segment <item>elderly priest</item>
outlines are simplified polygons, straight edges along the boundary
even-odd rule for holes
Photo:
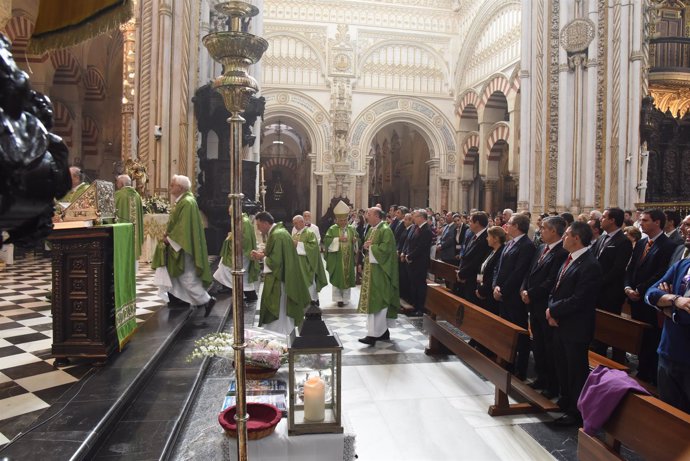
[[[170,286],[161,286],[177,298],[192,305],[205,308],[205,316],[208,316],[215,303],[216,299],[208,294],[205,288],[209,286],[212,280],[209,267],[206,241],[200,213],[197,203],[191,191],[191,182],[188,177],[181,175],[173,175],[169,189],[173,200],[174,206],[170,215],[163,244],[158,245],[152,261],[152,268],[156,269],[166,267],[170,280]]]
[[[300,215],[296,215],[293,219],[294,232],[292,236],[298,256],[298,259],[301,272],[309,291],[312,303],[319,305],[318,294],[320,291],[328,282],[321,257],[319,243],[316,236],[312,230],[306,226],[304,217]]]
[[[89,187],[88,183],[81,180],[82,176],[81,169],[75,166],[69,168],[71,179],[72,185],[72,189],[63,197],[58,202],[72,202],[82,194]]]
[[[251,252],[256,249],[257,244],[255,230],[247,213],[242,213],[242,260],[244,273],[243,276],[243,292],[244,296],[247,301],[253,301],[257,300],[256,288],[255,284],[259,279],[260,270],[261,270],[259,262],[251,258]],[[233,290],[233,278],[232,274],[233,260],[233,237],[232,232],[229,232],[227,237],[223,244],[220,254],[221,259],[217,269],[213,276],[217,282]]]
[[[357,250],[359,242],[358,234],[353,226],[348,224],[349,207],[345,202],[341,201],[333,208],[337,223],[329,228],[323,238],[324,246],[326,250],[326,264],[332,287],[332,297],[339,307],[343,307],[345,303],[349,303],[351,295],[351,288],[356,285],[355,267]]]
[[[134,228],[134,247],[135,261],[138,261],[141,254],[141,250],[144,239],[143,218],[143,208],[142,201],[137,191],[131,186],[132,180],[128,175],[124,174],[117,177],[116,185],[117,190],[114,196],[115,200],[115,205],[118,222],[132,223]]]

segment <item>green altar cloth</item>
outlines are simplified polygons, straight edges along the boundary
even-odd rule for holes
[[[113,255],[115,298],[115,321],[120,350],[121,350],[134,333],[137,327],[136,318],[136,288],[134,242],[134,228],[132,223],[120,223],[110,225],[113,229]]]

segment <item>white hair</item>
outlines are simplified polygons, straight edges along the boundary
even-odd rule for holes
[[[590,219],[597,219],[601,220],[602,216],[603,216],[602,212],[598,210],[592,210],[589,215]]]
[[[298,214],[299,215],[295,215],[292,220],[295,221],[295,220],[304,222],[305,221],[303,216]]]
[[[512,216],[512,214],[514,214],[513,210],[508,208],[504,209],[503,212],[504,214],[508,214]]]
[[[127,175],[126,174],[122,174],[117,177],[117,182],[118,186],[122,187],[131,186],[132,182],[131,178]]]
[[[189,191],[191,188],[191,183],[190,179],[186,176],[182,175],[173,175],[172,180],[172,182],[182,187],[185,192]]]

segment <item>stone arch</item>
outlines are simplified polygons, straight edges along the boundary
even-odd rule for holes
[[[462,117],[465,110],[468,106],[473,106],[475,114],[478,107],[479,107],[481,99],[479,94],[473,89],[468,89],[458,98],[459,102],[457,109],[458,116]]]
[[[106,97],[105,82],[103,77],[98,68],[94,66],[88,66],[86,73],[85,72],[83,81],[85,89],[85,101],[103,101]]]
[[[478,153],[480,146],[480,136],[478,131],[474,131],[467,134],[463,140],[462,147],[463,163],[474,164],[474,158]]]
[[[74,144],[73,132],[74,118],[74,113],[66,104],[58,100],[53,100],[54,122],[54,126],[52,132],[60,137],[70,150]]]
[[[14,58],[19,64],[23,61],[36,62],[42,62],[47,59],[47,55],[40,56],[29,54],[27,51],[29,42],[34,29],[35,25],[29,14],[22,10],[13,10],[13,16],[7,23],[3,31],[11,43],[11,49]]]
[[[314,86],[325,86],[327,82],[325,78],[328,68],[323,54],[314,43],[309,42],[305,37],[297,33],[281,31],[267,34],[263,37],[269,42],[269,47],[262,60],[262,73],[264,85],[291,84]],[[288,69],[293,66],[294,75],[290,76],[290,82],[285,77],[283,69]],[[297,71],[301,71],[302,75],[298,79]]]
[[[426,141],[430,151],[430,158],[440,162],[441,169],[446,173],[454,173],[457,159],[457,147],[455,139],[453,126],[447,118],[433,106],[420,98],[402,98],[395,96],[382,99],[364,109],[353,122],[349,140],[351,157],[358,161],[358,169],[362,172],[366,171],[367,165],[366,154],[373,138],[380,129],[393,122],[406,122],[415,126]]]
[[[489,0],[487,5],[483,5],[481,13],[477,15],[464,39],[464,42],[470,44],[478,42],[496,16],[502,11],[507,9],[516,8],[521,9],[521,0]],[[462,88],[464,78],[472,58],[476,50],[474,46],[466,46],[462,48],[456,64],[454,73],[456,90]]]
[[[82,154],[85,156],[94,155],[98,155],[98,150],[99,128],[97,122],[90,116],[86,115],[82,117],[81,138]]]
[[[500,141],[509,142],[509,138],[510,130],[509,124],[505,122],[496,122],[491,128],[489,132],[490,133],[487,139],[487,151],[490,158],[491,156],[491,152],[494,146]]]
[[[76,85],[80,83],[82,77],[81,74],[81,66],[73,54],[65,49],[60,49],[50,53],[50,60],[55,70],[53,78],[53,85]]]
[[[502,93],[507,99],[511,92],[511,82],[502,74],[495,74],[489,78],[483,87],[481,93],[481,100],[480,104],[482,108],[486,106],[486,104],[493,94],[493,93],[498,92]]]
[[[412,43],[395,40],[387,40],[376,44],[362,54],[360,60],[360,68],[359,87],[377,89],[390,87],[389,77],[393,79],[392,86],[398,91],[406,91],[418,93],[430,93],[443,94],[447,92],[449,85],[449,68],[443,57],[431,47],[420,43]],[[374,77],[384,79],[385,85],[374,84]],[[375,61],[383,53],[384,57],[377,62]]]
[[[316,100],[299,92],[279,89],[266,89],[262,93],[266,100],[264,120],[264,125],[268,124],[269,120],[276,122],[280,119],[294,123],[303,128],[310,140],[312,153],[316,154],[315,172],[323,170],[323,156],[330,152],[331,132],[331,121],[327,110]]]

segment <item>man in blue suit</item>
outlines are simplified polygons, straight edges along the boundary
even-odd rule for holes
[[[657,388],[661,399],[685,412],[690,413],[690,349],[690,259],[682,259],[670,267],[664,276],[647,290],[645,299],[648,304],[661,310],[665,315],[658,351]],[[690,235],[685,235],[685,246],[690,247]]]

